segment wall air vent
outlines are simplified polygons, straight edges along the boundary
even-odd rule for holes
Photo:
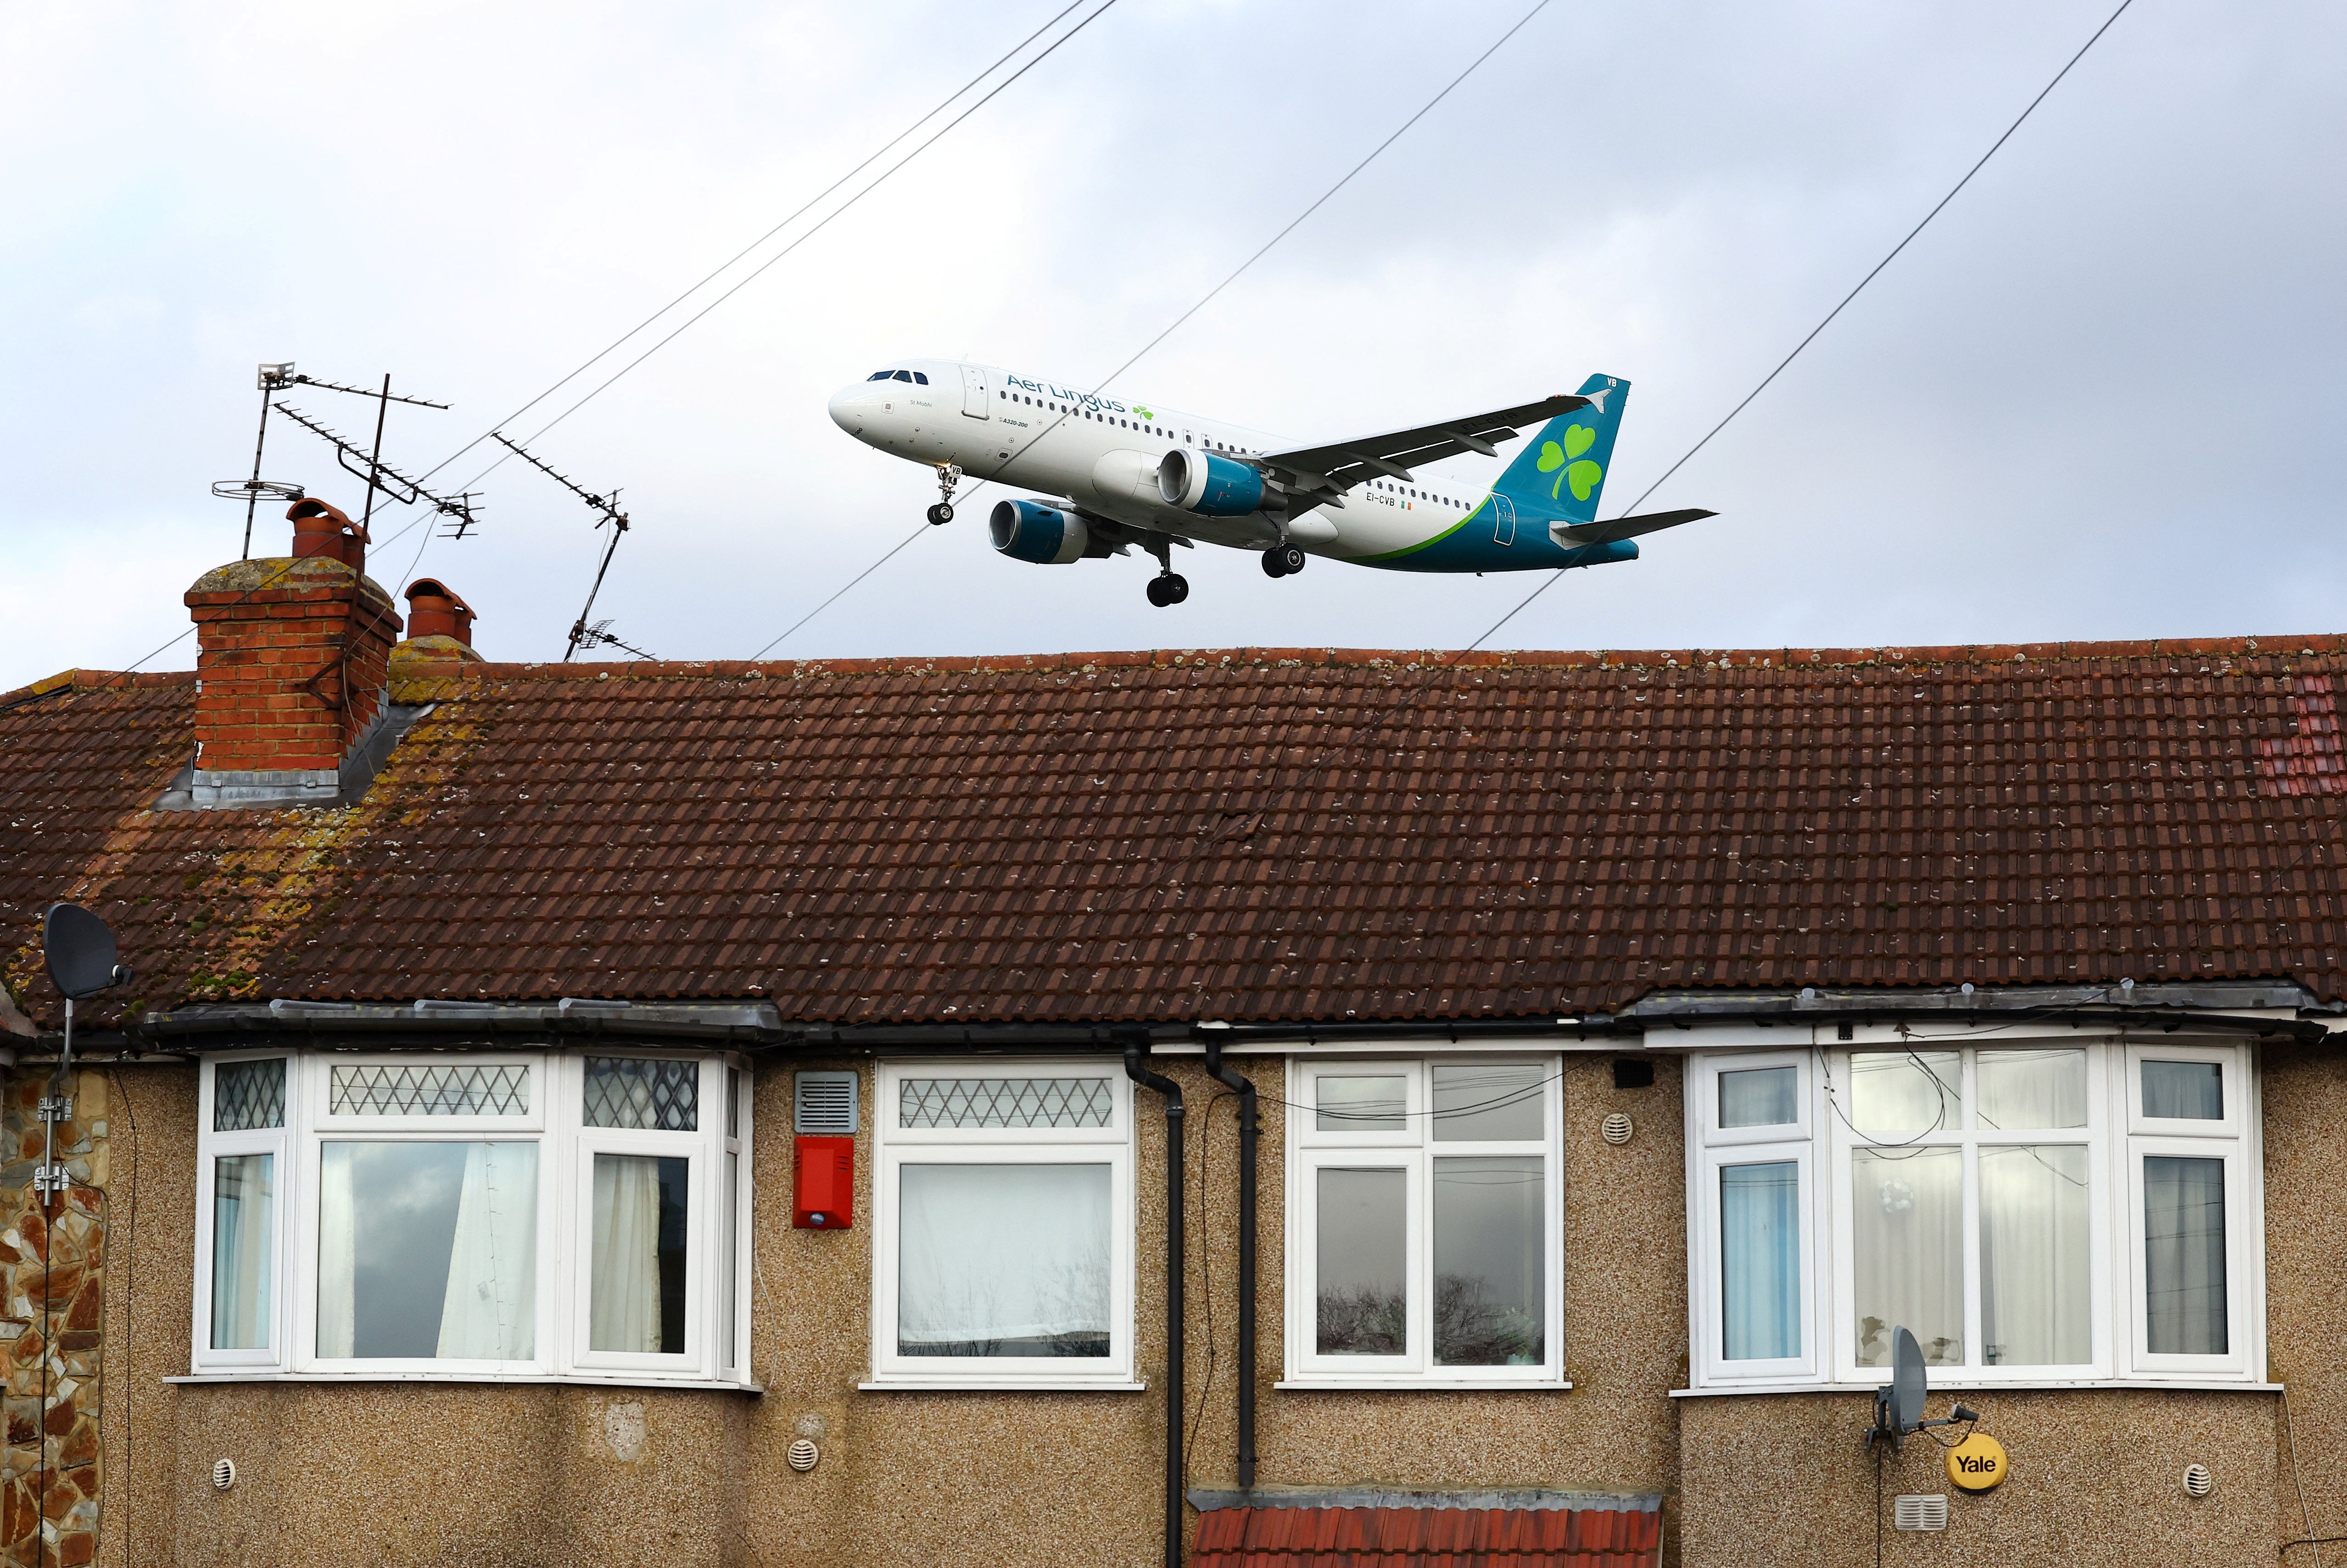
[[[857,1132],[857,1076],[850,1071],[802,1071],[795,1075],[794,1132],[802,1135],[848,1136]]]
[[[1632,1118],[1624,1112],[1615,1112],[1608,1114],[1604,1118],[1601,1127],[1601,1135],[1608,1144],[1618,1146],[1625,1144],[1631,1140],[1635,1130]]]
[[[2205,1464],[2195,1462],[2187,1466],[2183,1473],[2182,1483],[2188,1494],[2196,1499],[2208,1497],[2214,1489],[2213,1472]]]
[[[217,1490],[227,1491],[233,1486],[237,1478],[236,1467],[231,1459],[221,1458],[215,1461],[212,1471],[212,1481]]]
[[[1937,1532],[1945,1530],[1948,1520],[1948,1498],[1943,1494],[1907,1494],[1894,1498],[1894,1526],[1899,1531]]]

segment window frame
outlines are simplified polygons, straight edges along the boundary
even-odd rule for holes
[[[877,1062],[870,1122],[874,1144],[869,1388],[1132,1388],[1135,1380],[1136,1157],[1133,1086],[1119,1058],[1065,1057],[1035,1059],[909,1059]],[[907,1164],[1109,1164],[1111,1180],[1110,1352],[1107,1358],[906,1356],[897,1350],[901,1239],[899,1211],[901,1169]],[[902,1081],[907,1078],[978,1080],[1024,1077],[1099,1077],[1107,1080],[1112,1102],[1106,1128],[907,1128],[900,1126]]]
[[[200,1071],[197,1225],[190,1369],[195,1376],[318,1377],[360,1380],[584,1380],[703,1386],[747,1381],[726,1374],[748,1364],[747,1267],[737,1270],[735,1344],[728,1356],[716,1345],[725,1224],[744,1256],[756,1173],[749,1158],[751,1085],[743,1084],[738,1138],[727,1138],[723,1119],[728,1072],[749,1071],[734,1055],[617,1045],[592,1048],[435,1052],[242,1050],[206,1054]],[[525,1359],[326,1357],[318,1353],[323,1151],[328,1143],[530,1143],[537,1148],[534,1355]],[[688,1154],[694,1163],[689,1192],[686,1349],[682,1355],[627,1357],[586,1349],[591,1266],[591,1158],[597,1151]],[[272,1239],[271,1348],[265,1352],[210,1349],[214,1196],[219,1156],[251,1152],[276,1153],[275,1232]],[[523,1066],[529,1075],[529,1111],[518,1115],[402,1116],[331,1114],[332,1080],[336,1067],[456,1065],[470,1067]],[[699,1131],[688,1133],[586,1127],[583,1106],[584,1062],[589,1055],[693,1061],[699,1072]],[[287,1061],[285,1126],[258,1132],[212,1132],[216,1070],[224,1063],[267,1058]],[[743,1154],[733,1192],[723,1178],[729,1151]]]
[[[1772,1051],[1699,1056],[1683,1080],[1692,1087],[1687,1106],[1690,1237],[1691,1362],[1699,1385],[1814,1382],[1819,1375],[1820,1327],[1828,1317],[1819,1301],[1820,1281],[1816,1258],[1820,1224],[1813,1126],[1816,1072],[1805,1051]],[[1722,1172],[1729,1167],[1783,1163],[1795,1163],[1799,1185],[1795,1207],[1801,1231],[1797,1244],[1801,1353],[1790,1358],[1730,1359],[1725,1355],[1726,1317]],[[1720,1078],[1726,1072],[1780,1067],[1796,1070],[1796,1119],[1793,1122],[1730,1128],[1718,1125]]]
[[[1903,1040],[1889,1029],[1868,1029],[1855,1040],[1788,1049],[1728,1046],[1690,1052],[1686,1075],[1690,1380],[1692,1391],[1767,1390],[1771,1388],[1869,1386],[1887,1380],[1890,1368],[1857,1364],[1852,1153],[1866,1147],[1934,1145],[1962,1151],[1964,1364],[1931,1368],[1935,1387],[2082,1385],[2127,1380],[2256,1384],[2263,1372],[2264,1267],[2260,1087],[2255,1045],[2201,1037],[2149,1045],[2124,1035],[1963,1033]],[[1984,1364],[1980,1155],[1985,1149],[2052,1144],[2086,1147],[2089,1174],[2091,1360],[2065,1366]],[[2160,1154],[2225,1158],[2228,1352],[2221,1356],[2153,1355],[2147,1348],[2143,1160]],[[1726,1360],[1719,1169],[1776,1158],[1799,1162],[1804,1356],[1761,1363]],[[1852,1054],[1904,1050],[1957,1052],[1961,1070],[1959,1125],[1929,1134],[1863,1139],[1844,1121]],[[1977,1064],[1985,1052],[2081,1048],[2086,1051],[2087,1126],[2072,1129],[1998,1129],[1978,1124]],[[1717,1078],[1723,1071],[1789,1063],[1800,1067],[1801,1130],[1717,1127]],[[2217,1122],[2142,1117],[2140,1065],[2146,1059],[2219,1062],[2226,1115]],[[1780,1142],[1751,1136],[1782,1132]]]
[[[200,1145],[194,1244],[197,1276],[192,1310],[192,1366],[219,1368],[270,1368],[284,1363],[290,1319],[285,1308],[287,1215],[298,1212],[298,1183],[292,1157],[292,1125],[296,1119],[297,1078],[293,1053],[281,1049],[227,1051],[209,1059],[200,1079],[197,1123]],[[263,1304],[267,1344],[260,1348],[223,1349],[210,1346],[218,1166],[220,1158],[254,1153],[272,1155],[272,1207],[270,1234],[264,1242],[271,1271],[270,1291]],[[283,1061],[286,1073],[284,1113],[278,1127],[222,1132],[212,1132],[216,1116],[215,1065],[269,1060]]]
[[[2128,1346],[2133,1368],[2138,1372],[2219,1379],[2250,1376],[2264,1364],[2260,1331],[2263,1320],[2262,1156],[2258,1143],[2257,1077],[2247,1047],[2129,1042],[2121,1055],[2119,1090],[2125,1093],[2128,1133],[2124,1202],[2125,1259],[2129,1276]],[[2147,1156],[2218,1157],[2225,1163],[2227,1307],[2228,1351],[2217,1356],[2152,1353],[2148,1344],[2148,1245],[2144,1173]],[[2212,1120],[2147,1117],[2142,1112],[2140,1069],[2147,1061],[2214,1061],[2219,1064],[2225,1115]]]
[[[1555,1051],[1474,1051],[1381,1055],[1289,1056],[1286,1071],[1286,1356],[1283,1386],[1429,1388],[1553,1388],[1565,1387],[1563,1056]],[[1434,1289],[1433,1161],[1444,1158],[1517,1157],[1537,1153],[1542,1161],[1542,1362],[1536,1366],[1453,1366],[1435,1361],[1432,1340]],[[1322,1354],[1317,1349],[1317,1173],[1329,1167],[1404,1170],[1408,1328],[1403,1355]],[[1535,1066],[1542,1074],[1542,1131],[1538,1139],[1439,1142],[1433,1137],[1431,1076],[1435,1067],[1488,1065]],[[1398,1071],[1405,1078],[1404,1126],[1400,1131],[1319,1131],[1317,1081],[1322,1077],[1390,1076]]]

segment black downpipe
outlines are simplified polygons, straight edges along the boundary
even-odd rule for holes
[[[1257,1224],[1256,1201],[1259,1130],[1256,1091],[1251,1081],[1223,1064],[1221,1044],[1210,1039],[1204,1046],[1208,1074],[1238,1094],[1240,1153],[1239,1191],[1240,1254],[1238,1266],[1237,1479],[1241,1491],[1251,1491],[1258,1473],[1255,1443],[1255,1392]]]
[[[1183,1453],[1184,1325],[1184,1105],[1178,1083],[1146,1068],[1149,1048],[1146,1040],[1124,1046],[1124,1065],[1128,1079],[1164,1097],[1167,1129],[1167,1399],[1166,1409],[1164,1568],[1182,1568],[1184,1497]]]

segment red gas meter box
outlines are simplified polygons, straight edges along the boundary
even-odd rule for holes
[[[854,1137],[800,1135],[795,1138],[795,1179],[793,1222],[794,1228],[846,1229],[852,1227],[854,1187]]]

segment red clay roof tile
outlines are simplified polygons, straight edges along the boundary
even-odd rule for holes
[[[762,665],[443,665],[404,685],[401,699],[438,701],[353,811],[156,813],[148,809],[188,755],[191,677],[144,677],[118,690],[85,671],[0,699],[0,917],[14,933],[5,978],[46,1018],[33,927],[47,900],[80,897],[118,926],[146,1008],[236,996],[766,998],[794,1022],[1450,1018],[1612,1008],[1659,987],[2046,983],[2293,977],[2326,999],[2347,996],[2338,865],[2347,779],[2335,705],[2347,638],[2007,648],[1474,654],[1439,669],[1439,654],[1283,650]]]

